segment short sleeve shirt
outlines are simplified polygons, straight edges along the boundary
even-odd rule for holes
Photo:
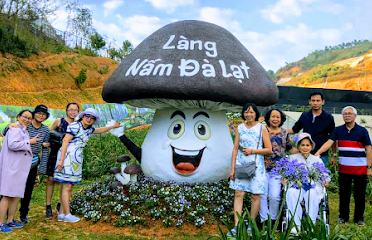
[[[350,130],[347,129],[345,124],[335,128],[330,137],[334,141],[338,141],[339,157],[339,172],[342,173],[356,175],[366,175],[367,171],[367,161],[365,149],[365,146],[371,145],[371,141],[367,129],[357,124]]]

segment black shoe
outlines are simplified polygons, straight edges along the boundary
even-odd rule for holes
[[[23,223],[24,224],[29,223],[29,219],[26,217],[20,216],[20,220],[22,224]]]
[[[280,232],[281,230],[281,223],[280,220],[276,229],[276,232]],[[276,221],[277,220],[271,220],[272,222],[271,228],[273,229],[275,225]]]
[[[60,211],[61,203],[57,203],[56,208],[55,208],[59,214]]]
[[[52,209],[50,205],[47,205],[46,208],[46,218],[49,218],[47,219],[52,220],[53,218],[53,213]]]
[[[261,231],[263,227],[264,223],[267,229],[267,221],[261,222],[261,221],[258,217],[259,220],[256,221],[256,224],[259,231]]]

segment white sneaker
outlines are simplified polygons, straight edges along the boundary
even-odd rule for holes
[[[58,214],[58,221],[64,221],[65,215],[66,214]]]
[[[296,227],[293,227],[290,232],[290,234],[295,235],[297,235],[297,231]]]
[[[73,215],[69,214],[67,216],[66,214],[63,221],[65,222],[74,223],[75,223],[81,220],[80,219],[80,218],[77,217]]]

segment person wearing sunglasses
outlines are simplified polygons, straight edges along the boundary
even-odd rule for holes
[[[50,128],[51,134],[52,136],[52,131],[59,132],[61,136],[58,135],[58,143],[54,144],[53,145],[53,141],[49,141],[51,142],[50,150],[51,149],[47,165],[47,170],[46,172],[48,177],[46,184],[46,215],[47,219],[52,220],[53,218],[53,213],[51,205],[52,198],[54,190],[55,183],[53,177],[57,159],[57,155],[59,150],[61,146],[61,141],[63,137],[67,130],[67,127],[75,121],[75,119],[78,115],[80,110],[80,106],[76,102],[72,102],[67,104],[66,109],[66,117],[59,118],[55,119],[55,120]],[[59,211],[60,207],[60,202],[56,206],[56,210]]]
[[[57,182],[61,183],[61,194],[60,198],[61,204],[60,210],[58,214],[58,221],[61,221],[73,223],[77,222],[81,219],[70,214],[70,199],[74,184],[80,184],[82,179],[83,149],[86,146],[91,134],[99,134],[104,133],[112,129],[120,127],[120,125],[117,121],[114,125],[106,127],[94,128],[93,125],[98,123],[100,119],[95,109],[91,108],[88,108],[79,114],[79,120],[67,126],[66,134],[62,141],[62,146],[58,153],[56,166],[53,180]]]
[[[30,210],[30,204],[35,183],[36,179],[39,174],[45,174],[49,155],[49,134],[50,134],[48,126],[42,123],[47,119],[48,119],[50,114],[47,106],[41,104],[36,106],[32,114],[32,118],[30,124],[28,124],[26,128],[31,139],[37,137],[38,141],[37,141],[31,145],[31,149],[33,154],[32,163],[29,172],[26,184],[25,189],[24,197],[20,201],[20,206],[19,211],[20,215],[20,219],[22,223],[28,223],[29,221],[28,217],[27,217]],[[12,123],[4,129],[4,133],[13,128],[19,128],[19,125]]]
[[[17,210],[19,199],[24,197],[26,184],[29,174],[33,156],[31,145],[39,141],[38,136],[31,139],[26,127],[32,122],[32,113],[28,110],[22,110],[17,117],[18,122],[15,124],[18,126],[8,130],[0,153],[0,194],[2,197],[0,204],[0,233],[8,233],[12,232],[14,228],[19,228],[23,227],[23,224],[16,222],[14,218]],[[5,217],[8,212],[8,223],[5,222]]]

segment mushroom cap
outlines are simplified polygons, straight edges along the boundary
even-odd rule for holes
[[[148,37],[128,56],[122,62],[106,82],[102,94],[104,101],[119,103],[125,102],[137,107],[164,108],[189,108],[226,109],[239,107],[247,103],[254,103],[260,106],[276,104],[278,96],[278,90],[275,83],[260,64],[235,36],[225,29],[214,24],[192,20],[170,23],[158,30]],[[205,72],[213,68],[216,75],[209,75]],[[199,65],[199,70],[190,75],[196,65]],[[192,67],[182,70],[180,65]],[[186,64],[189,59],[194,62]],[[168,69],[164,66],[168,64]]]
[[[128,162],[131,158],[127,155],[122,155],[118,157],[117,160],[118,163]]]
[[[131,164],[131,165],[126,166],[125,170],[124,168],[124,173],[129,174],[137,174],[141,173],[141,168],[140,166]]]
[[[112,174],[116,174],[121,172],[121,171],[118,167],[114,167],[110,169],[110,173]]]

